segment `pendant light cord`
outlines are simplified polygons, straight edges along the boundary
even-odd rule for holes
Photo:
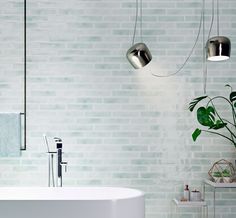
[[[136,34],[137,29],[138,17],[138,11],[140,14],[140,36],[141,42],[143,41],[142,36],[142,0],[140,0],[140,8],[139,5],[139,0],[136,0],[136,8],[135,17],[135,21],[133,35],[132,42],[132,46],[134,45]]]
[[[219,21],[220,23],[219,18],[219,0],[217,0],[217,34],[219,37]]]
[[[211,22],[210,26],[207,40],[209,40],[213,26],[215,15],[215,11],[214,13],[215,9],[215,6],[214,1],[216,0],[212,0],[212,13]]]
[[[207,75],[208,71],[206,59],[206,50],[205,35],[205,0],[203,0],[203,21],[202,19],[203,25],[202,29],[203,31],[202,37],[203,41],[203,49],[202,47],[203,51],[203,55],[202,59],[203,58],[202,62],[203,64],[202,63],[203,79],[203,93],[206,94],[206,92],[207,86],[206,88],[207,82]]]
[[[135,20],[134,29],[132,41],[132,47],[134,44],[136,33],[137,26],[138,14],[138,0],[136,0],[136,9]]]
[[[141,42],[143,42],[142,35],[142,0],[140,0],[140,38]]]
[[[182,65],[181,65],[179,69],[173,73],[172,73],[168,75],[157,75],[152,73],[153,76],[158,77],[170,77],[177,74],[178,73],[183,69],[189,60],[192,55],[195,48],[197,44],[198,40],[200,36],[202,24],[203,19],[204,9],[205,7],[203,2],[202,6],[200,19],[199,23],[198,32],[194,43],[191,50],[190,50],[189,54]]]

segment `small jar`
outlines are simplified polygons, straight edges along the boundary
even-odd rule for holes
[[[193,201],[201,201],[201,192],[196,190],[192,191],[191,190],[190,196],[190,200]]]

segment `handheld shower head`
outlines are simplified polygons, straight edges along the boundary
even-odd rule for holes
[[[62,142],[62,139],[57,137],[54,137],[55,142]]]
[[[54,137],[54,139],[56,143],[56,148],[58,149],[62,149],[62,139],[57,137]]]

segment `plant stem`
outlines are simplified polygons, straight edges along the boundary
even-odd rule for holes
[[[236,127],[236,125],[231,122],[227,120],[222,118],[223,121],[227,122],[233,126]]]
[[[201,131],[214,134],[218,135],[227,139],[233,143],[236,148],[236,142],[235,144],[234,140],[230,139],[229,137],[225,136],[222,134],[216,132],[205,130],[201,130]]]

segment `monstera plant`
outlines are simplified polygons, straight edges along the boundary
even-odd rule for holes
[[[205,132],[211,134],[217,135],[226,139],[232,143],[235,147],[236,149],[236,111],[235,113],[236,107],[236,91],[232,91],[232,87],[228,84],[225,86],[231,88],[231,93],[230,91],[229,97],[219,96],[212,97],[212,98],[206,95],[202,96],[199,97],[192,100],[189,105],[189,109],[192,113],[196,107],[199,103],[204,101],[206,102],[205,106],[199,106],[197,109],[197,114],[196,112],[197,119],[199,123],[204,128],[196,128],[194,132],[192,133],[192,137],[193,141],[197,141],[195,140],[200,136],[202,132]],[[232,115],[232,119],[230,120],[224,118],[215,107],[215,101],[220,99],[225,103],[223,104],[228,104],[230,112]],[[223,128],[225,130],[227,130],[222,132]]]

